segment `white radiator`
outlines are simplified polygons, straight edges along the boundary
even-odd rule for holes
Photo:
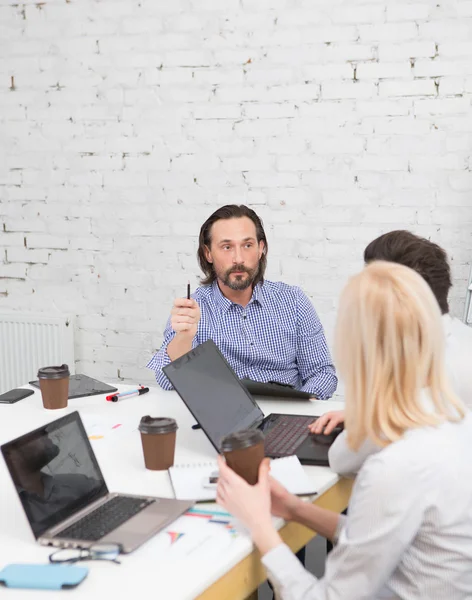
[[[27,315],[16,313],[0,314],[0,394],[13,388],[26,384],[31,380],[36,379],[38,368],[53,365],[68,364],[72,375],[75,371],[74,363],[73,322],[65,317],[51,317]]]

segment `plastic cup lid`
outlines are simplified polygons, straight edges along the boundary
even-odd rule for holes
[[[263,442],[264,438],[263,432],[257,429],[248,429],[232,433],[222,438],[220,446],[223,452],[229,452],[234,450],[245,449]]]
[[[157,434],[174,432],[178,429],[177,422],[172,418],[154,418],[148,415],[143,417],[142,417],[138,428],[140,432],[144,433]]]
[[[69,368],[67,364],[64,364],[60,366],[51,366],[38,369],[38,375],[37,373],[38,378],[43,379],[61,379],[70,376]]]

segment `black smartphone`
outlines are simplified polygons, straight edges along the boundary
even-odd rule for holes
[[[34,390],[26,389],[14,389],[0,395],[0,403],[8,404],[12,404],[17,402],[33,394],[34,394]]]

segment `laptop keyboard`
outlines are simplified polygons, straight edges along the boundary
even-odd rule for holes
[[[309,435],[308,425],[314,420],[314,417],[300,416],[287,416],[278,417],[277,423],[269,430],[265,439],[265,454],[268,456],[288,456],[294,454],[296,450]]]
[[[97,541],[127,521],[132,517],[151,504],[156,500],[136,497],[116,496],[93,511],[55,536],[58,538],[65,538],[92,541]]]

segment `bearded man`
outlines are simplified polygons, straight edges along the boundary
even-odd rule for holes
[[[204,275],[201,284],[189,298],[176,299],[164,333],[164,342],[159,350],[146,365],[155,372],[157,382],[164,390],[173,388],[162,370],[164,366],[209,339],[214,341],[239,378],[246,378],[262,382],[278,382],[312,394],[316,399],[327,399],[336,391],[337,379],[322,325],[312,304],[300,288],[264,279],[267,260],[268,244],[261,219],[252,209],[243,205],[226,205],[215,211],[202,225],[199,237],[198,260]]]

